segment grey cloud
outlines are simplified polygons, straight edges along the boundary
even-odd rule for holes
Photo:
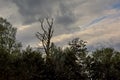
[[[38,18],[49,16],[55,18],[55,29],[58,35],[63,33],[70,33],[76,31],[78,29],[77,26],[73,26],[73,24],[77,21],[78,17],[75,16],[74,11],[73,9],[79,4],[77,3],[81,4],[85,1],[81,0],[81,1],[76,0],[74,1],[70,0],[72,1],[64,0],[13,0],[16,5],[18,6],[20,14],[22,15],[24,19],[22,20],[24,21],[23,25],[29,25],[35,22],[37,22]],[[62,31],[62,33],[60,32]],[[60,30],[61,28],[61,31]]]
[[[88,17],[88,14],[91,15],[90,12],[92,13],[95,12],[95,13],[98,12],[98,13],[103,11],[100,10],[105,9],[105,6],[100,6],[105,4],[107,7],[106,3],[109,3],[113,1],[114,0],[105,0],[107,1],[99,0],[101,1],[97,0],[98,1],[93,0],[89,1],[90,0],[13,0],[14,3],[18,6],[19,10],[19,11],[23,17],[24,18],[23,21],[24,19],[24,24],[30,24],[37,21],[39,17],[45,17],[47,16],[54,17],[57,23],[57,24],[61,24],[61,25],[66,27],[70,25],[75,23],[81,16],[80,15],[86,16],[85,15],[86,13]],[[75,10],[79,10],[78,11],[76,15]]]
[[[39,17],[41,17],[42,15],[42,17],[50,15],[51,17],[52,13],[54,13],[53,9],[52,11],[53,5],[52,5],[55,1],[56,0],[49,1],[51,0],[13,0],[15,4],[19,7],[19,12],[20,12],[22,16],[24,16],[25,21],[24,24],[30,24],[34,22],[36,22],[36,18]]]
[[[61,16],[63,17],[59,17],[56,22],[60,23],[58,24],[69,25],[74,22],[74,18],[72,18],[68,16]]]
[[[81,18],[82,18],[84,22],[84,17],[89,16],[90,16],[91,19],[89,19],[89,21],[92,20],[92,18],[96,18],[105,15],[103,12],[105,11],[103,10],[109,9],[109,7],[114,3],[116,3],[120,0],[13,0],[13,1],[17,6],[19,10],[20,13],[23,17],[24,24],[22,25],[30,25],[35,22],[36,22],[38,18],[49,16],[55,18],[55,34],[58,35],[65,33],[69,33],[76,32],[78,28],[77,26],[78,26],[82,25],[79,23],[76,25],[75,25],[77,21],[81,20]],[[23,34],[20,34],[23,41],[29,43],[36,40],[30,35],[34,35],[35,34],[30,32],[37,32],[36,29],[32,28],[34,27],[32,24],[31,28],[30,28],[23,32],[24,34],[24,36],[21,35]],[[101,32],[94,34],[90,35],[86,35],[84,36],[91,37],[95,37],[95,35],[101,35],[103,34],[98,34]],[[86,24],[86,23],[87,22],[83,23]]]
[[[41,32],[42,32],[40,28],[40,26],[39,22],[35,23],[30,25],[24,26],[23,25],[24,29],[20,30],[18,27],[17,37],[17,41],[18,40],[24,44],[22,45],[27,45],[27,43],[28,43],[32,42],[30,43],[35,42],[39,42],[35,40],[37,40],[37,39],[35,35],[38,31]],[[28,26],[28,28],[25,28],[26,27]]]
[[[114,48],[119,51],[120,51],[120,43],[114,44],[114,45],[113,49]]]
[[[106,10],[104,9],[109,8],[110,5],[113,4],[114,1],[120,1],[118,0],[13,0],[14,3],[18,6],[19,10],[19,11],[24,18],[24,24],[30,24],[34,22],[36,22],[36,20],[40,17],[45,17],[47,16],[54,17],[56,21],[58,24],[62,24],[64,26],[68,26],[75,23],[75,22],[82,17],[79,15],[86,16],[92,15],[93,16],[97,15],[102,14],[103,10]],[[77,11],[78,9],[77,15],[75,11]]]
[[[98,41],[100,42],[94,43],[91,45],[87,45],[88,50],[91,51],[96,50],[94,49],[107,48],[108,47],[113,48],[119,51],[120,51],[120,42],[111,42],[113,43],[106,41],[108,42],[104,41],[106,42],[102,41]]]
[[[60,7],[60,14],[62,15],[58,16],[60,15],[56,16],[56,22],[59,24],[63,24],[61,25],[65,26],[69,25],[75,22],[76,20],[75,16],[71,9],[69,8],[70,6],[63,4],[65,3],[60,3],[59,9]]]
[[[20,25],[23,21],[24,20],[21,15],[20,13],[19,15],[18,8],[16,5],[16,4],[13,3],[12,0],[0,0],[0,17],[2,17],[6,19],[8,20],[6,21],[9,21],[12,25],[13,23],[13,26],[17,27],[17,25]]]
[[[78,1],[79,3],[83,3],[83,0],[80,1],[76,0],[74,1],[70,0],[72,1],[64,0],[13,0],[14,3],[18,6],[19,10],[19,11],[24,18],[25,19],[24,24],[30,24],[34,22],[40,17],[44,17],[48,16],[50,17],[54,17],[57,23],[60,24],[64,25],[65,26],[69,24],[73,24],[77,19],[79,17],[75,17],[74,10],[72,10],[78,5]],[[77,5],[76,4],[77,1]]]

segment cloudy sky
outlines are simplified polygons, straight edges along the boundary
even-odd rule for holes
[[[18,39],[21,43],[22,41],[23,46],[31,45],[33,47],[37,47],[39,42],[39,40],[35,37],[35,33],[39,31],[41,31],[40,26],[40,24],[38,20],[39,18],[43,18],[47,17],[54,18],[54,36],[52,40],[52,41],[56,43],[56,45],[61,46],[65,45],[71,40],[74,38],[79,37],[79,38],[88,42],[87,44],[89,49],[93,49],[99,47],[105,46],[106,47],[113,47],[116,49],[120,49],[120,4],[120,0],[0,0],[0,16],[7,19],[15,28],[16,26],[18,30],[17,35],[17,41]]]

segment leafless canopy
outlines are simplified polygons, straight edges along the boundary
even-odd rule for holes
[[[38,39],[42,42],[42,45],[47,56],[49,56],[49,52],[51,47],[51,39],[53,35],[54,30],[53,29],[53,19],[45,18],[46,19],[41,19],[39,20],[41,25],[41,30],[42,28],[43,33],[37,32],[36,35]],[[45,25],[46,22],[47,25]],[[46,29],[46,27],[47,27],[47,28]]]

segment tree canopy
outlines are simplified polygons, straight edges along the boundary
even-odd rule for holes
[[[50,19],[46,18],[47,24],[47,28],[44,27],[44,20],[40,20],[41,25],[40,26],[43,31],[43,33],[37,32],[36,34],[37,38],[42,42],[44,53],[43,50],[35,49],[29,46],[27,47],[23,50],[21,48],[21,43],[17,42],[16,39],[16,33],[17,29],[13,27],[12,26],[8,21],[2,18],[0,18],[0,80],[120,80],[120,52],[112,48],[103,48],[94,50],[90,55],[87,49],[86,45],[87,45],[86,41],[81,40],[78,38],[76,38],[69,42],[69,46],[64,49],[60,48],[62,47],[57,47],[54,43],[50,42],[53,34],[53,19]],[[46,57],[43,56],[46,55]]]

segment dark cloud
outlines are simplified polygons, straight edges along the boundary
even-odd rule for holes
[[[52,5],[54,2],[54,0],[52,0],[52,2],[49,0],[13,0],[14,3],[18,6],[19,10],[19,12],[20,12],[23,17],[24,15],[25,22],[24,20],[24,24],[29,24],[35,22],[38,18],[42,16],[42,17],[47,16],[48,16],[49,13],[50,15],[54,12],[52,12],[53,10],[52,9]]]
[[[75,5],[75,3],[72,7],[71,4],[72,5],[71,3],[68,4],[69,1],[65,0],[66,1],[62,0],[13,0],[14,3],[18,6],[20,14],[24,17],[24,25],[33,23],[37,21],[39,17],[40,18],[47,17],[51,17],[55,18],[57,24],[60,24],[64,26],[69,26],[69,25],[74,23],[75,21],[76,23],[77,18],[75,16],[74,12],[72,8],[73,7],[74,9]],[[82,3],[84,2],[78,1]],[[71,0],[70,2],[72,2]]]
[[[76,20],[75,16],[73,14],[69,13],[70,14],[66,14],[61,16],[57,16],[56,21],[58,24],[62,24],[64,26],[68,26],[75,22]]]
[[[78,30],[79,30],[78,26],[74,26],[74,24],[78,19],[80,17],[76,17],[75,13],[74,15],[74,10],[73,10],[76,6],[85,2],[86,1],[80,0],[82,1],[74,0],[76,1],[60,0],[13,0],[13,1],[18,7],[19,12],[23,17],[24,18],[23,21],[24,19],[23,23],[24,21],[23,25],[31,25],[33,23],[38,21],[38,18],[43,18],[48,16],[49,17],[53,17],[55,20],[55,28],[54,26],[55,30],[55,36],[58,35],[65,33],[69,33],[74,32]],[[25,31],[27,32],[25,33],[29,33],[30,29]],[[36,30],[33,29],[35,28],[31,29],[35,32]],[[25,35],[29,35],[31,34],[27,34]],[[33,39],[32,36],[31,39]],[[23,36],[25,36],[24,34]]]
[[[69,25],[75,22],[76,20],[74,13],[73,14],[72,10],[69,5],[65,5],[67,4],[61,2],[59,5],[60,11],[60,15],[61,13],[60,17],[59,14],[56,18],[56,22],[65,26]]]

